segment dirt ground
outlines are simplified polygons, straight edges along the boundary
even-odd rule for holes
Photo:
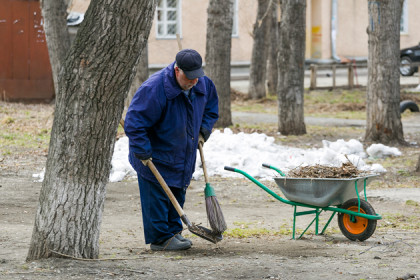
[[[178,252],[153,252],[144,244],[138,187],[135,177],[121,182],[108,184],[100,241],[100,260],[79,260],[64,258],[54,258],[27,263],[25,259],[29,246],[41,183],[35,182],[32,174],[40,172],[46,160],[46,151],[36,153],[28,153],[27,157],[16,158],[9,156],[1,159],[0,182],[0,279],[407,279],[420,277],[420,230],[419,226],[420,210],[420,198],[410,193],[404,197],[404,188],[396,195],[389,195],[390,187],[377,184],[372,195],[368,195],[368,200],[382,217],[373,236],[364,242],[351,242],[339,230],[335,216],[325,235],[314,235],[314,224],[301,240],[292,240],[293,207],[275,200],[253,183],[243,178],[210,178],[229,227],[223,241],[215,245],[190,234],[187,230],[183,233],[193,241],[193,246],[190,250]],[[204,181],[194,181],[187,193],[187,200],[184,209],[190,220],[207,226],[203,191]],[[305,228],[312,218],[300,215],[297,219],[298,234]],[[274,182],[262,182],[279,194]],[[325,223],[329,216],[322,214],[321,224]],[[409,190],[419,193],[419,188]],[[412,138],[419,139],[417,134]]]

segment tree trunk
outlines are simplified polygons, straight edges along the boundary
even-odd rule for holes
[[[278,17],[277,13],[278,1],[272,0],[273,4],[272,8],[269,14],[270,20],[270,24],[268,25],[269,43],[268,59],[267,76],[267,87],[269,95],[276,95],[277,91],[278,77],[278,67],[277,63],[278,49]]]
[[[210,0],[208,8],[207,32],[206,45],[206,53],[205,60],[206,64],[205,69],[206,75],[215,83],[219,98],[219,119],[215,125],[217,127],[226,127],[232,125],[230,90],[230,72],[231,50],[231,40],[233,24],[233,0],[223,1],[225,0]]]
[[[390,0],[385,0],[381,1],[368,1],[369,16],[368,37],[368,73],[367,96],[367,123],[365,141],[369,141],[385,143],[396,143],[405,144],[399,107],[400,99],[400,79],[399,74],[400,54],[400,20],[402,9],[403,0],[398,1]]]
[[[147,43],[140,56],[138,64],[136,66],[135,75],[130,87],[127,97],[125,101],[125,107],[128,108],[134,95],[143,82],[147,80],[149,76],[148,52],[148,50]]]
[[[278,69],[279,73],[277,95],[278,93],[279,115],[279,132],[284,135],[299,135],[307,133],[304,121],[304,74],[305,52],[305,38],[306,0],[280,0],[281,10],[281,18],[279,30],[279,42]]]
[[[250,69],[248,97],[252,99],[260,99],[266,97],[266,80],[267,58],[269,43],[268,29],[270,25],[270,12],[272,0],[258,0],[258,10],[256,20],[253,31],[253,45]]]
[[[70,48],[71,44],[67,26],[67,8],[68,2],[63,0],[41,0],[41,9],[44,21],[44,28],[52,71],[55,93],[57,96],[58,92],[58,79],[60,71]]]
[[[106,190],[117,128],[124,106],[124,100],[131,82],[133,69],[141,51],[146,44],[153,17],[156,1],[136,0],[114,1],[92,0],[72,47],[65,61],[59,80],[59,93],[56,98],[56,107],[46,167],[45,177],[40,194],[33,233],[27,260],[46,258],[53,255],[53,251],[81,258],[97,258],[99,253],[99,235]]]
[[[415,172],[420,172],[420,156],[419,154],[418,163],[417,161]]]

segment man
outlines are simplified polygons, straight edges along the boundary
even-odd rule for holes
[[[141,200],[145,240],[152,250],[182,250],[189,249],[192,244],[190,240],[185,238],[180,234],[183,230],[181,219],[157,180],[147,166],[147,162],[151,160],[158,170],[182,207],[185,201],[185,195],[194,171],[198,142],[204,143],[209,137],[213,127],[218,118],[218,98],[215,86],[211,80],[205,76],[202,67],[202,58],[197,51],[190,49],[183,49],[176,56],[176,61],[153,75],[143,83],[136,93],[128,109],[125,121],[125,132],[129,139],[129,161],[137,173]]]

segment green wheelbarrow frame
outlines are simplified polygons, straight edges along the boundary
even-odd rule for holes
[[[337,213],[348,214],[353,222],[356,218],[354,217],[360,217],[372,220],[379,220],[383,218],[378,214],[373,215],[361,213],[360,208],[361,200],[359,193],[356,179],[355,184],[355,190],[357,195],[358,205],[358,212],[340,208],[341,205],[333,206],[325,206],[325,207],[308,204],[289,200],[283,198],[247,173],[239,169],[227,166],[224,167],[225,170],[235,172],[243,175],[262,189],[281,202],[294,206],[293,223],[293,239],[295,239],[296,231],[296,219],[298,216],[309,215],[315,214],[315,218],[311,221],[304,231],[302,232],[298,238],[299,239],[305,234],[311,225],[315,222],[315,235],[323,234],[335,215]],[[319,232],[319,219],[321,212],[331,211],[332,213],[327,222],[323,228],[321,232]],[[263,164],[263,167],[269,168],[279,173],[282,177],[286,176],[281,170],[273,166],[267,164]],[[364,198],[367,202],[366,190],[367,178],[362,178],[364,187]],[[311,208],[315,210],[301,211],[297,211],[297,206],[302,207]]]

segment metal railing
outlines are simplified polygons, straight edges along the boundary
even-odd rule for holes
[[[309,90],[322,89],[332,89],[343,88],[352,89],[356,87],[364,87],[357,82],[358,78],[358,70],[364,69],[362,70],[366,71],[367,67],[367,63],[358,63],[353,62],[345,64],[337,64],[333,63],[325,64],[311,64],[309,68],[310,68],[310,83]],[[325,86],[325,83],[322,85],[316,81],[320,77],[319,74],[320,70],[328,70],[331,72],[331,76],[328,72],[328,77],[332,77],[331,78],[332,85]],[[347,73],[346,83],[338,85],[337,82],[337,69],[345,69]],[[404,84],[403,87],[411,86],[415,86],[420,84],[420,74],[418,83]],[[414,63],[401,65],[404,66],[420,66],[420,62],[416,62]],[[356,83],[354,82],[356,78]]]

